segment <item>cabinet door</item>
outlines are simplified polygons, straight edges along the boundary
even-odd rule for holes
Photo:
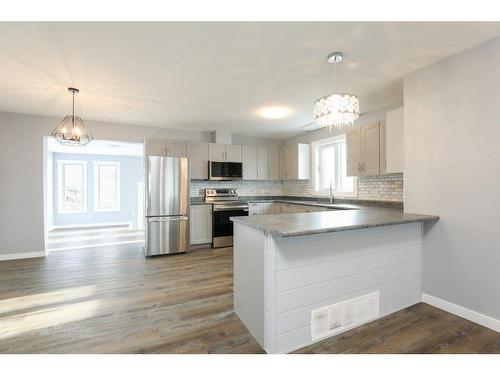
[[[147,156],[164,156],[167,150],[166,140],[161,138],[145,138],[144,145],[144,155]]]
[[[190,244],[203,244],[212,242],[212,205],[191,205],[190,210]]]
[[[243,179],[257,179],[257,147],[253,146],[249,146],[243,145],[242,147]]]
[[[262,214],[262,205],[259,203],[250,203],[249,206],[249,216],[258,215]]]
[[[274,204],[272,203],[264,203],[263,206],[263,214],[266,215],[270,215],[274,214]]]
[[[380,164],[384,173],[396,173],[404,171],[404,116],[403,107],[386,112],[386,121],[385,125],[381,125],[380,131],[381,137],[381,148],[382,150]]]
[[[295,151],[293,157],[296,158],[296,162],[294,159],[294,168],[297,170],[294,170],[294,178],[297,179],[307,180],[310,179],[311,161],[311,146],[308,144],[298,144],[293,146]]]
[[[269,160],[268,167],[269,169],[268,178],[272,180],[278,180],[280,177],[280,149],[277,147],[270,147],[269,150]]]
[[[258,148],[257,146],[257,178],[260,179],[268,179],[269,175],[269,151],[268,147],[263,146],[259,146]]]
[[[279,176],[281,180],[286,180],[287,178],[287,147],[285,146],[280,148],[280,154],[279,163],[280,169]]]
[[[211,161],[225,161],[225,145],[223,144],[210,143],[208,149],[209,149],[208,154],[208,159]]]
[[[242,160],[242,150],[241,145],[231,145],[227,144],[226,146],[225,144],[225,153],[226,161],[231,162],[241,162]]]
[[[362,142],[362,175],[376,175],[380,174],[380,145],[379,124],[377,123],[361,127],[362,134],[361,138]]]
[[[289,145],[288,147],[287,145],[286,158],[286,169],[287,179],[298,179],[299,175],[298,176],[299,168],[299,150],[298,145]]]
[[[362,155],[361,148],[362,144],[361,139],[361,128],[355,128],[346,132],[346,176],[361,176],[361,170],[360,168],[362,160]]]
[[[191,179],[208,179],[208,144],[204,143],[187,143],[187,156],[190,161],[190,165]]]
[[[167,156],[184,157],[186,156],[186,143],[182,141],[167,140],[166,146],[167,152]]]

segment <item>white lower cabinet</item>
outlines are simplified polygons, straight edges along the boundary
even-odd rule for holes
[[[271,202],[265,202],[261,203],[250,203],[249,206],[249,216],[256,215],[267,215],[274,214],[275,212],[275,203]]]
[[[212,204],[204,204],[202,205],[190,205],[190,243],[191,245],[212,243]]]
[[[327,211],[327,207],[322,207],[310,206],[301,204],[285,203],[274,202],[274,203],[261,202],[249,203],[249,215],[261,215],[282,214],[301,213],[316,212]]]

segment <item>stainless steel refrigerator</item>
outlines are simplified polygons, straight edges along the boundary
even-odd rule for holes
[[[187,252],[189,248],[189,213],[190,199],[189,195],[190,189],[189,162],[187,158],[151,156],[145,158],[145,167],[146,219],[145,226],[146,230],[144,251],[146,256]]]

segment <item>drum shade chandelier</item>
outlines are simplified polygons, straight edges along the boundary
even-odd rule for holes
[[[76,93],[79,93],[79,90],[75,88],[69,87],[68,90],[72,95],[72,114],[64,117],[63,119],[51,134],[57,141],[64,145],[77,146],[86,146],[93,138],[89,132],[84,122],[79,116],[75,116],[75,100],[74,98]]]
[[[333,93],[316,100],[314,104],[314,121],[321,127],[338,128],[340,129],[348,126],[352,126],[355,120],[359,118],[359,98],[354,95],[337,92],[338,68],[343,58],[343,52],[334,52],[328,56],[328,62],[334,64],[333,85]]]

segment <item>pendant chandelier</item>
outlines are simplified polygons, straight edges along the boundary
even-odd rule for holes
[[[51,134],[57,141],[64,145],[77,146],[86,146],[93,138],[86,127],[82,119],[74,114],[74,95],[80,91],[78,89],[70,87],[68,91],[72,93],[72,114],[64,117],[64,118],[54,130]]]
[[[352,126],[354,121],[359,118],[359,98],[354,95],[337,92],[338,68],[343,58],[343,54],[340,52],[334,52],[328,56],[328,62],[334,64],[333,87],[333,93],[316,100],[314,104],[314,120],[321,128],[328,127],[331,129],[333,127],[340,129],[348,126]]]

